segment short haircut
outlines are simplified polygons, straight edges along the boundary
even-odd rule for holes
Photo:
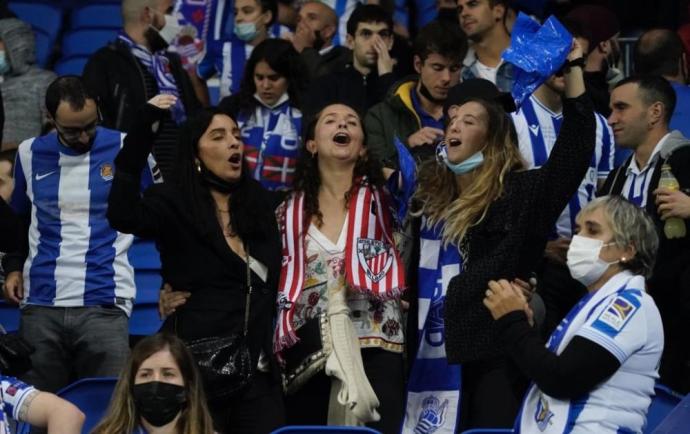
[[[53,119],[55,119],[57,110],[60,103],[64,101],[68,103],[73,110],[82,110],[88,99],[95,100],[95,99],[86,87],[80,76],[72,75],[67,75],[56,78],[47,88],[45,98],[45,105],[48,112]]]
[[[347,33],[354,37],[360,23],[383,23],[387,25],[388,30],[392,32],[393,26],[392,16],[384,9],[378,5],[363,5],[359,4],[354,10],[347,22]]]
[[[138,21],[140,12],[146,7],[156,8],[156,5],[162,0],[123,0],[121,6],[121,11],[124,23],[134,22]]]
[[[611,227],[613,234],[613,243],[622,248],[632,245],[636,251],[634,257],[620,262],[620,267],[649,278],[653,270],[659,243],[659,239],[654,222],[644,209],[640,208],[618,194],[596,198],[582,209],[581,214],[588,214],[597,209],[603,209],[605,218]]]
[[[656,102],[660,102],[665,106],[664,121],[668,124],[674,111],[676,103],[676,94],[670,83],[663,77],[656,75],[633,75],[618,82],[614,87],[614,89],[627,84],[637,84],[640,97],[644,103],[648,106]]]
[[[423,63],[431,54],[437,54],[450,59],[456,59],[460,62],[462,62],[467,52],[468,46],[467,40],[463,33],[460,31],[459,26],[439,21],[432,21],[419,32],[413,43],[413,55],[419,56]]]
[[[278,2],[275,0],[255,0],[260,6],[263,12],[268,12],[269,10],[272,14],[271,20],[268,25],[270,26],[276,22],[278,18]]]
[[[654,29],[646,32],[639,38],[635,44],[633,54],[633,61],[634,69],[636,74],[652,75],[660,75],[675,76],[680,74],[679,61],[681,60],[684,49],[682,41],[676,33],[667,29]]]

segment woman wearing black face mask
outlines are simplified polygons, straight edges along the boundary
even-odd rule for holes
[[[158,334],[143,339],[133,349],[128,364],[121,374],[115,389],[109,410],[101,423],[93,430],[93,434],[136,434],[140,433],[173,434],[213,434],[212,422],[206,406],[200,379],[195,367],[193,359],[181,340],[170,334]]]
[[[112,227],[122,232],[155,239],[161,255],[163,280],[175,289],[188,291],[189,297],[164,324],[164,329],[171,331],[188,343],[206,338],[214,339],[209,345],[215,350],[224,344],[220,340],[245,333],[249,361],[245,364],[252,372],[251,379],[241,391],[232,393],[220,389],[209,371],[202,371],[216,428],[220,431],[232,426],[233,432],[259,433],[271,431],[283,424],[283,403],[277,365],[272,350],[273,321],[281,259],[281,244],[274,210],[282,196],[265,190],[243,167],[243,145],[237,123],[229,116],[215,109],[204,110],[183,125],[180,133],[173,176],[164,183],[151,188],[141,197],[138,192],[141,170],[165,111],[175,104],[175,96],[159,95],[149,101],[137,116],[137,123],[125,139],[124,146],[115,161],[116,168],[109,200],[108,218]]]

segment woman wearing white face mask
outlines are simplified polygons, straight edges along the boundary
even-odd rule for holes
[[[658,245],[658,238],[654,224],[644,211],[618,196],[607,196],[593,200],[577,216],[578,231],[569,248],[567,262],[572,276],[587,287],[588,293],[561,322],[544,347],[537,334],[529,325],[524,311],[526,303],[518,288],[504,280],[490,282],[484,302],[499,326],[501,343],[506,351],[533,383],[524,401],[519,422],[520,432],[531,433],[595,432],[600,433],[641,432],[658,376],[658,366],[663,347],[663,330],[660,316],[654,301],[645,291],[645,278],[651,273]]]

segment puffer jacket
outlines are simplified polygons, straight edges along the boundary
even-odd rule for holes
[[[43,123],[46,118],[44,104],[46,89],[56,76],[53,72],[41,69],[36,64],[35,41],[33,32],[29,24],[15,18],[0,19],[0,38],[5,46],[6,57],[10,66],[10,70],[4,74],[0,86],[3,97],[3,106],[5,114],[5,121],[3,129],[3,144],[18,144],[22,141],[39,135]]]

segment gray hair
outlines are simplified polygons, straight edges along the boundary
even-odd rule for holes
[[[599,208],[603,208],[604,216],[612,228],[614,244],[624,249],[632,244],[636,251],[634,257],[620,263],[620,267],[649,278],[653,270],[659,243],[659,239],[654,222],[645,211],[619,195],[611,195],[597,198],[592,201],[581,210],[581,214],[588,214]]]

